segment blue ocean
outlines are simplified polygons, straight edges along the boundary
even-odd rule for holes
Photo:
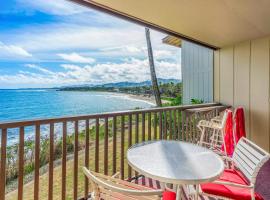
[[[0,90],[0,122],[32,119],[41,118],[50,118],[64,116],[99,113],[104,112],[127,110],[137,108],[135,107],[145,108],[153,106],[151,103],[144,101],[131,98],[129,96],[122,94],[117,94],[102,92],[75,92],[59,91],[51,89],[34,89],[24,90]],[[17,130],[10,130],[8,133],[8,143],[16,143],[18,136]],[[26,132],[26,137],[33,137],[33,132],[31,129]],[[42,128],[46,133],[46,126]]]

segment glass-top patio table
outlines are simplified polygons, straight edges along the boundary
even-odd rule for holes
[[[202,183],[211,182],[219,178],[219,177],[223,172],[224,168],[224,164],[221,158],[213,152],[203,147],[189,143],[184,142],[163,140],[164,141],[150,141],[137,144],[128,149],[127,156],[128,162],[131,167],[138,172],[153,179],[166,183],[177,185],[177,199],[181,199],[181,186],[188,185],[196,185],[197,190],[195,199],[198,199],[198,185]]]

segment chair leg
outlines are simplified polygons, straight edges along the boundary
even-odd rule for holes
[[[223,130],[221,131],[222,135],[222,138],[224,146],[225,155],[228,156],[227,151],[225,139],[225,135]]]
[[[205,128],[199,130],[201,130],[201,135],[199,144],[201,147],[202,144],[205,132]]]
[[[182,187],[181,189],[182,186],[181,185],[177,185],[176,198],[176,200],[182,200]]]
[[[195,199],[196,200],[200,199],[199,198],[199,185],[195,185],[196,188]]]
[[[255,195],[254,188],[252,188],[251,191],[251,200],[255,200]]]

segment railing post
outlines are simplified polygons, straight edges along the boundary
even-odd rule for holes
[[[173,139],[173,135],[172,124],[172,112],[170,109],[169,114],[169,139],[172,140]]]
[[[24,169],[24,127],[20,127],[19,140],[19,151],[18,158],[19,162],[18,171],[18,200],[22,200],[23,198],[23,185]]]
[[[121,164],[120,162],[121,179],[124,179],[125,176],[124,171],[124,148],[125,140],[124,142],[125,138],[125,117],[123,114],[121,117],[121,156],[120,160]]]
[[[86,123],[85,128],[85,161],[84,163],[86,168],[89,169],[89,133],[90,135],[89,126],[89,119],[88,119],[84,122]],[[85,189],[83,190],[85,190],[84,197],[86,199],[88,199],[89,191],[89,182],[87,177],[85,177],[84,180],[85,185]]]
[[[117,153],[116,148],[117,142],[116,144],[117,140],[117,118],[115,115],[113,118],[113,171],[112,169],[114,175],[116,172],[116,166],[117,168],[116,161],[116,157],[117,159],[116,155]]]
[[[48,190],[48,200],[52,200],[53,198],[53,171],[54,165],[53,167],[54,163],[54,123],[51,123],[50,126],[50,136],[49,141],[50,139],[49,153],[50,151],[49,158],[49,173]]]
[[[173,131],[173,139],[176,140],[177,138],[177,129],[176,125],[177,121],[177,117],[176,114],[177,110],[174,110],[173,113],[173,126],[174,124]]]
[[[62,189],[61,194],[62,200],[66,200],[66,160],[67,152],[66,145],[67,129],[67,122],[63,122],[63,127],[62,144]]]
[[[104,174],[107,175],[108,175],[108,119],[106,116],[104,126],[105,126],[104,129]]]
[[[145,141],[145,114],[143,111],[142,116],[142,141]]]
[[[40,126],[38,123],[35,127],[35,158],[35,162],[34,167],[35,165],[34,183],[34,200],[38,200],[39,198],[39,175],[40,161],[40,157],[39,159],[40,153]]]
[[[132,143],[132,115],[130,114],[128,118],[128,147],[131,147]],[[131,178],[131,168],[132,167],[128,166],[128,178]]]
[[[7,129],[2,129],[1,138],[1,157],[0,174],[1,179],[0,184],[0,200],[5,200],[5,195],[6,179],[6,153],[7,137]]]
[[[135,116],[135,142],[136,144],[139,143],[139,117],[138,112]]]
[[[163,136],[164,138],[163,139],[167,140],[167,113],[168,112],[164,111],[164,121],[163,125],[164,131]]]
[[[162,123],[163,120],[162,119],[163,115],[162,117],[162,111],[160,111],[159,114],[159,139],[162,140],[163,138],[163,125],[162,127],[163,121]]]
[[[157,140],[157,114],[158,113],[154,112],[154,139]]]
[[[181,140],[183,141],[185,138],[185,112],[183,111],[180,113],[182,114],[181,118],[182,130]]]
[[[152,129],[151,124],[151,112],[149,112],[148,115],[148,140],[151,140],[152,136],[151,138],[151,127]]]
[[[95,146],[95,171],[98,172],[99,172],[99,118],[96,118],[96,125],[95,129],[96,127],[96,131]]]
[[[177,125],[178,129],[178,136],[177,138],[180,142],[181,138],[181,110],[177,110],[178,116],[178,121]]]
[[[79,122],[77,121],[75,121],[75,125],[74,129],[75,127],[74,142],[74,163],[73,161],[74,165],[73,167],[74,169],[73,186],[73,199],[76,200],[77,200],[78,194],[78,149],[79,151],[78,143],[79,127]]]

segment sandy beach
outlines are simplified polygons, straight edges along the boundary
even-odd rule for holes
[[[155,98],[152,94],[152,96],[146,95],[141,95],[129,94],[125,94],[127,95],[131,98],[139,100],[146,101],[154,105],[155,107],[156,105]],[[168,103],[170,102],[166,100],[162,100],[162,103]]]

